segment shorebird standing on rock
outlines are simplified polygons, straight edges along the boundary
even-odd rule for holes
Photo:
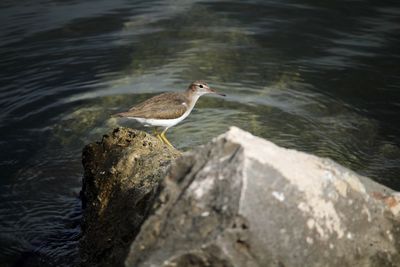
[[[208,84],[203,81],[196,81],[191,83],[185,92],[168,92],[157,95],[133,107],[126,112],[118,113],[113,116],[124,117],[129,119],[133,119],[146,126],[154,126],[156,137],[160,139],[164,143],[172,147],[172,145],[165,136],[166,131],[171,127],[174,126],[186,118],[191,112],[200,96],[207,94],[217,94],[225,97],[225,94],[218,93],[213,89],[208,86]],[[163,132],[158,132],[157,127],[163,127]]]

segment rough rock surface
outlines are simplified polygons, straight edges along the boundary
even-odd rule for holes
[[[187,153],[175,162],[163,182],[163,188],[153,208],[152,213],[143,224],[130,249],[125,266],[290,266],[400,266],[400,198],[398,194],[329,160],[281,147],[236,128],[231,130],[199,150]],[[124,210],[112,216],[125,216]]]
[[[117,128],[110,134],[104,136],[101,142],[89,144],[84,148],[82,159],[85,172],[84,173],[83,186],[81,194],[83,207],[82,238],[80,243],[81,261],[81,266],[122,266],[130,245],[137,234],[143,221],[146,217],[158,192],[160,182],[165,175],[166,170],[172,160],[180,156],[180,152],[165,146],[156,138],[141,131],[124,128]]]

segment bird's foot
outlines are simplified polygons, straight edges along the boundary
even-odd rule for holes
[[[163,143],[167,145],[172,148],[175,148],[169,141],[166,137],[165,134],[165,132],[159,133],[156,128],[153,131],[153,133],[155,136],[156,137]]]
[[[172,148],[175,148],[169,141],[166,137],[165,134],[165,132],[162,132],[160,136],[165,144],[166,144]]]

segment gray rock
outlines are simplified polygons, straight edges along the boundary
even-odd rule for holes
[[[122,266],[130,245],[137,234],[143,221],[147,216],[158,193],[159,186],[171,161],[181,155],[179,151],[167,147],[156,138],[143,132],[125,128],[117,128],[109,135],[105,135],[101,142],[93,143],[86,146],[83,151],[83,159],[84,173],[83,186],[81,194],[83,207],[82,238],[80,242],[81,266]]]
[[[163,188],[153,208],[152,213],[143,224],[130,249],[124,266],[323,266],[400,266],[400,198],[398,194],[329,160],[281,147],[236,128],[232,128],[228,132],[202,148],[186,154],[175,162],[163,182]]]

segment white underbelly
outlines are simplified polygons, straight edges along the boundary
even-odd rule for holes
[[[153,119],[134,117],[127,117],[127,118],[136,120],[137,121],[145,126],[153,126],[169,128],[177,124],[186,118],[191,112],[198,98],[198,96],[192,103],[187,110],[182,116],[175,119]]]
[[[152,119],[142,118],[132,117],[128,117],[129,119],[133,119],[137,121],[145,126],[152,126],[163,127],[168,128],[173,126],[177,124],[183,120],[188,116],[190,112],[186,112],[186,113],[181,116],[181,117],[174,119]]]

